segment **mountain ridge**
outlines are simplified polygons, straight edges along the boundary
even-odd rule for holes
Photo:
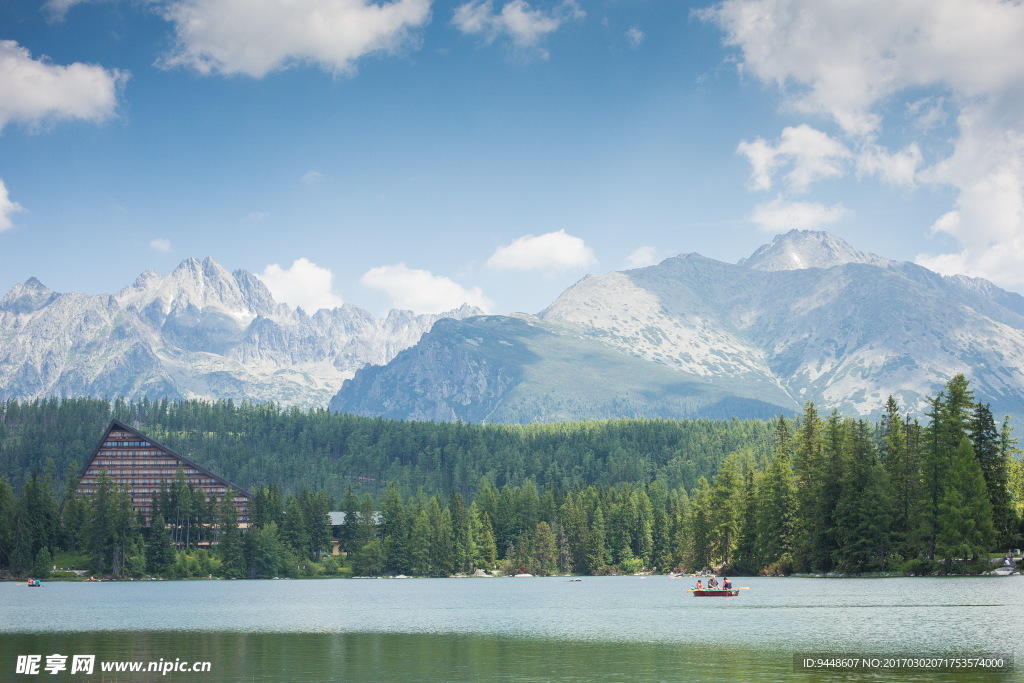
[[[791,230],[734,265],[695,254],[684,254],[644,268],[587,276],[568,288],[536,317],[564,336],[599,344],[623,359],[639,359],[678,373],[680,381],[695,381],[722,395],[778,407],[778,412],[793,413],[808,399],[823,409],[861,416],[877,414],[891,394],[905,407],[920,414],[928,401],[955,373],[966,373],[978,397],[1002,412],[1024,416],[1024,299],[981,279],[939,275],[912,263],[900,262],[855,250],[833,234]],[[373,399],[360,393],[363,384],[359,373],[344,384],[330,406],[362,414],[377,414]],[[547,359],[542,363],[551,374],[636,372],[608,358],[598,370],[580,361],[570,370]],[[661,416],[668,408],[654,394],[637,412]],[[404,393],[407,387],[387,377],[388,368],[372,370],[378,384],[391,382],[392,393]],[[459,382],[443,372],[419,376],[420,384]],[[526,384],[505,390],[508,396],[531,393]],[[519,414],[523,421],[548,419],[540,409],[533,414]],[[695,402],[683,417],[702,417],[701,407]],[[541,405],[550,388],[533,392]],[[435,343],[430,332],[420,344]],[[805,267],[794,268],[794,253]],[[615,392],[615,381],[608,381],[607,392]],[[402,373],[420,373],[404,366]]]
[[[34,277],[14,287],[0,300],[0,398],[32,399],[47,396],[230,398],[312,407],[326,405],[345,378],[367,363],[385,363],[399,351],[412,344],[440,318],[480,314],[479,310],[465,305],[448,313],[425,315],[393,310],[381,319],[351,304],[310,313],[276,302],[262,280],[245,270],[228,271],[212,259],[188,258],[165,276],[148,269],[115,294],[55,293]]]

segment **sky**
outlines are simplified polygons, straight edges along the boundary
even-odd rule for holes
[[[438,313],[468,302],[489,313],[538,312],[582,276],[649,265],[690,251],[733,263],[791,228],[828,230],[863,250],[941,271],[983,277],[1015,292],[1024,289],[1024,4],[992,0],[729,0],[219,0],[0,0],[0,294],[33,276],[57,292],[114,293],[147,269],[167,274],[187,257],[205,258],[259,275],[277,299],[310,311],[349,302],[379,315],[393,307]]]

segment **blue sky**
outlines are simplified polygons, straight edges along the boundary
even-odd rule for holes
[[[490,312],[538,311],[584,274],[645,265],[685,251],[734,262],[788,228],[825,228],[860,249],[950,272],[984,277],[1019,292],[1024,286],[1024,6],[995,0],[731,0],[721,3],[662,0],[54,0],[40,4],[0,0],[0,291],[34,275],[56,291],[115,292],[146,269],[168,272],[186,257],[205,257],[261,275],[279,299],[311,309],[349,301],[379,314],[392,306],[437,312],[468,300]]]

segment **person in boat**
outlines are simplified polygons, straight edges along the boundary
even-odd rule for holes
[[[698,591],[703,590],[702,580],[698,580],[693,588],[693,590],[697,590]]]
[[[722,584],[723,589],[727,590],[731,590],[732,588],[732,583],[727,577],[723,577],[723,586]]]
[[[710,590],[714,590],[718,588],[718,584],[717,581],[713,575],[709,580],[708,583],[708,589]]]

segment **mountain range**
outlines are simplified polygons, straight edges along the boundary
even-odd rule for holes
[[[495,316],[440,321],[426,336],[382,367],[366,367],[347,380],[329,405],[336,411],[417,419],[514,422],[620,417],[757,417],[794,413],[810,400],[822,411],[836,409],[847,415],[877,415],[890,393],[906,408],[919,414],[950,377],[961,372],[969,378],[977,400],[990,403],[997,414],[1024,415],[1024,298],[980,279],[937,274],[922,267],[858,251],[832,234],[810,231],[789,231],[735,265],[692,254],[680,255],[649,267],[584,277],[537,315]]]
[[[275,301],[259,277],[242,270],[229,272],[212,260],[187,259],[168,275],[145,271],[133,284],[112,295],[57,294],[32,277],[0,298],[0,398],[32,399],[49,396],[157,397],[251,400],[394,418],[478,422],[522,422],[625,417],[680,418],[760,418],[796,412],[809,399],[821,410],[866,416],[877,414],[890,394],[918,415],[952,375],[965,373],[978,400],[991,403],[995,414],[1024,415],[1024,297],[977,278],[939,275],[922,267],[862,252],[827,232],[794,231],[778,236],[735,265],[687,253],[648,267],[583,277],[538,314],[486,315],[469,305],[435,316],[395,310],[380,318],[351,304],[311,314]]]
[[[441,315],[419,315],[395,309],[381,319],[351,304],[310,314],[275,301],[261,279],[241,269],[231,273],[211,259],[186,259],[168,276],[146,270],[133,284],[110,296],[54,292],[34,278],[12,288],[0,302],[0,398],[32,399],[49,396],[73,396],[228,399],[272,402],[303,407],[325,406],[344,380],[364,365],[388,363],[399,351],[415,343],[439,318],[476,316],[482,312],[468,305]]]

